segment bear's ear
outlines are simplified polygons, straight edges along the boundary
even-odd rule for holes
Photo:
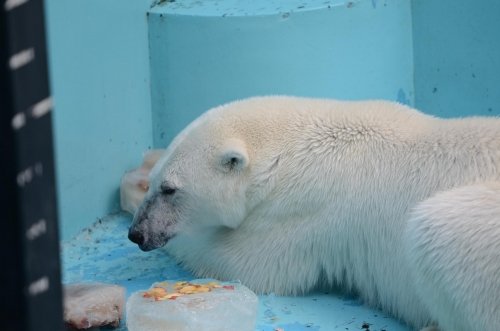
[[[249,159],[246,148],[244,142],[239,139],[233,139],[229,139],[224,143],[219,152],[219,163],[221,167],[224,171],[228,171],[241,170],[247,167],[249,163]]]

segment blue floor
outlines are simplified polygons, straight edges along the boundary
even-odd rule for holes
[[[127,296],[136,291],[149,288],[152,283],[163,280],[188,280],[193,279],[192,275],[178,266],[163,250],[157,250],[145,253],[139,250],[137,246],[127,240],[127,233],[131,220],[127,214],[119,214],[99,220],[90,228],[84,230],[74,238],[62,243],[63,282],[99,281],[121,285],[127,289]],[[281,329],[285,331],[338,330],[403,331],[410,331],[407,327],[378,311],[365,307],[357,299],[322,293],[318,293],[300,297],[278,297],[273,295],[259,296],[259,311],[256,331],[273,331]],[[127,331],[123,320],[118,331]]]

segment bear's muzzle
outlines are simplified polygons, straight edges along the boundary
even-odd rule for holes
[[[128,235],[128,239],[134,243],[139,245],[140,246],[144,244],[145,240],[145,238],[142,232],[135,230],[132,226],[129,230]]]

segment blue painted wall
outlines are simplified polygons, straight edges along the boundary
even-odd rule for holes
[[[284,94],[351,99],[381,98],[413,103],[413,61],[410,1],[397,0],[377,1],[313,1],[309,2],[285,1],[262,1],[246,2],[224,1],[188,1],[166,2],[153,8],[149,14],[149,27],[154,144],[159,147],[164,146],[187,124],[204,110],[227,101],[254,95]]]
[[[118,185],[123,172],[140,162],[142,153],[152,144],[151,111],[149,81],[149,69],[146,12],[150,5],[149,1],[87,0],[83,1],[69,0],[46,0],[52,90],[55,100],[54,119],[55,123],[56,153],[59,206],[62,238],[67,238],[106,214],[118,210]]]
[[[287,94],[348,99],[382,98],[411,104],[427,112],[443,116],[457,116],[475,114],[500,115],[500,92],[498,81],[500,74],[500,2],[496,0],[473,1],[431,0],[268,0],[250,1],[228,0],[178,0],[153,6],[152,1],[116,0],[46,0],[52,87],[56,106],[54,111],[59,202],[62,236],[66,239],[98,218],[118,210],[118,185],[123,172],[137,165],[145,149],[165,146],[183,127],[201,112],[220,103],[257,94]]]
[[[415,59],[415,99],[417,107],[430,113],[445,117],[472,115],[500,115],[500,1],[496,0],[468,1],[446,0],[414,0],[412,4]]]

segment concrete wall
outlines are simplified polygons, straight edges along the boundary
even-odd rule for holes
[[[153,5],[151,1],[115,0],[46,0],[52,87],[56,106],[54,111],[59,203],[62,237],[68,238],[98,218],[118,210],[118,185],[124,171],[138,165],[143,152],[149,148],[166,146],[181,129],[201,112],[222,102],[259,94],[282,94],[349,99],[381,98],[403,102],[439,116],[500,115],[500,91],[498,87],[500,72],[500,2],[494,0],[474,1],[430,0],[309,0],[261,0],[249,1],[227,0],[179,0]]]
[[[149,28],[154,141],[155,146],[165,146],[183,127],[204,110],[227,101],[254,95],[284,94],[349,99],[361,99],[380,98],[413,103],[413,64],[411,12],[410,0],[367,1],[313,1],[309,2],[281,1],[279,7],[275,2],[257,1],[241,2],[235,7],[232,1],[192,1],[167,3],[154,7],[149,14]]]
[[[417,107],[427,112],[440,116],[447,117],[471,115],[500,115],[500,86],[499,82],[500,72],[500,1],[494,0],[471,1],[459,0],[412,0],[415,61],[415,99]]]
[[[104,215],[119,209],[117,189],[120,178],[125,171],[140,162],[142,153],[152,145],[150,90],[146,11],[151,4],[147,1],[89,0],[46,0],[46,8],[52,90],[55,101],[54,113],[59,210],[62,237],[67,238]]]

